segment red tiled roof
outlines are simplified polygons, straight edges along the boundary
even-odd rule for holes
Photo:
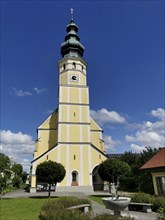
[[[152,168],[165,167],[165,146],[164,148],[160,148],[160,150],[149,160],[139,169],[147,169]]]

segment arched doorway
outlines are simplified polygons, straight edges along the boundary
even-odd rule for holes
[[[104,182],[101,178],[98,172],[98,166],[97,166],[93,169],[92,174],[93,188],[94,191],[103,191],[104,187]]]
[[[73,171],[71,175],[72,175],[72,181],[71,186],[78,186],[78,172],[77,171]]]

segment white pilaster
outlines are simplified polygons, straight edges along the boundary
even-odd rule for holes
[[[66,168],[67,166],[66,172],[66,176],[67,180],[66,178],[67,186],[69,186],[71,182],[70,177],[71,176],[69,170],[70,170],[69,161],[70,155],[69,146],[67,143],[66,148]]]
[[[83,170],[84,164],[83,151],[83,147],[84,146],[80,145],[80,173],[81,177],[80,182],[80,186],[83,186],[84,182],[84,168]]]
[[[90,180],[90,185],[92,185],[92,175],[89,174],[92,173],[92,169],[91,158],[91,147],[92,146],[88,145],[88,161],[89,167],[88,171]]]
[[[60,163],[61,155],[61,145],[59,143],[57,149],[58,147],[58,151],[56,152],[58,152],[57,159],[58,163]]]

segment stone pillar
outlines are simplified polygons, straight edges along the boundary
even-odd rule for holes
[[[36,193],[36,175],[32,174],[31,177],[31,184],[30,193]]]

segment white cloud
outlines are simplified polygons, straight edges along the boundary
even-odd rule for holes
[[[54,110],[50,109],[47,110],[42,113],[44,114],[48,114],[48,115],[52,114]]]
[[[116,150],[115,148],[119,143],[120,145],[120,141],[114,140],[113,140],[111,136],[105,135],[103,135],[104,143],[104,144],[106,151],[110,150],[111,151],[115,151]]]
[[[126,135],[126,141],[131,142],[136,142],[145,144],[147,146],[151,145],[159,147],[162,147],[163,141],[164,140],[163,136],[162,136],[156,132],[152,131],[152,132],[147,130],[137,131],[135,135],[133,136]]]
[[[134,144],[129,145],[131,146],[132,152],[133,153],[140,153],[145,150],[146,150],[146,147],[145,146],[141,146]]]
[[[31,96],[34,95],[30,92],[28,91],[24,91],[20,90],[22,89],[18,90],[14,87],[12,87],[13,91],[14,91],[14,95],[21,97],[27,96]]]
[[[156,117],[157,119],[157,121],[153,122],[149,121],[143,122],[137,131],[132,135],[127,135],[125,136],[125,140],[128,142],[132,142],[131,147],[134,151],[137,150],[137,152],[138,152],[144,149],[144,146],[149,147],[157,148],[165,146],[165,136],[164,138],[165,130],[165,110],[160,108],[151,111],[150,114],[152,117]]]
[[[2,130],[0,131],[1,141],[1,146],[0,148],[2,153],[3,153],[8,156],[14,161],[23,165],[25,171],[29,172],[30,165],[30,161],[31,162],[34,149],[34,141],[33,141],[31,136],[27,134],[23,134],[22,132],[15,133],[9,130]]]
[[[21,97],[30,96],[34,95],[34,90],[35,92],[35,94],[39,95],[44,92],[47,90],[44,88],[40,88],[42,89],[36,88],[38,87],[33,88],[33,91],[25,91],[27,90],[23,91],[22,89],[19,90],[14,87],[12,87],[13,91],[12,95],[13,93],[13,95]]]
[[[114,111],[108,111],[107,109],[103,108],[101,109],[96,111],[94,110],[90,110],[90,113],[93,119],[94,119],[101,125],[103,125],[109,123],[114,123],[121,124],[126,122],[125,118],[118,113]]]
[[[35,91],[37,95],[38,95],[46,91],[46,89],[44,88],[38,89],[36,86],[33,90]]]
[[[156,117],[157,118],[161,119],[162,121],[165,117],[165,109],[159,108],[155,109],[157,110],[152,110],[150,113],[151,115]]]

